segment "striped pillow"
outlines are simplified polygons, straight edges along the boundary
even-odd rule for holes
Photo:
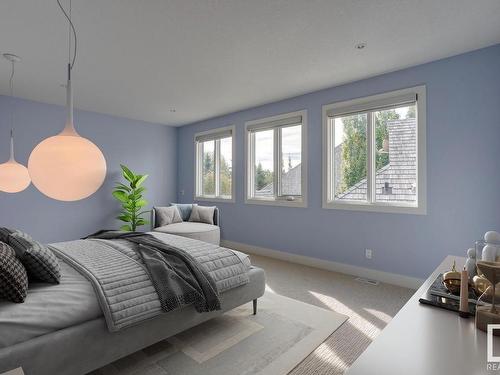
[[[13,302],[18,303],[24,302],[27,295],[28,285],[28,278],[26,270],[20,261],[16,258],[15,251],[8,245],[0,241],[0,300],[3,299]]]
[[[17,256],[21,261],[25,267],[30,277],[45,282],[58,284],[60,279],[60,267],[57,258],[48,247],[34,240],[27,234],[20,232],[14,232],[9,235],[9,243],[15,251]]]

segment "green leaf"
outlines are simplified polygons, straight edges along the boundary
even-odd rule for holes
[[[146,189],[145,187],[140,187],[136,189],[135,192],[136,194],[140,194],[144,192]]]
[[[140,187],[148,177],[148,175],[142,175],[144,176],[139,175],[138,177],[137,175],[137,178],[135,182],[135,186],[138,187]]]
[[[128,201],[128,198],[126,193],[122,191],[118,190],[117,190],[112,193],[112,194],[116,199],[124,203]]]
[[[126,190],[124,191],[130,192],[132,189],[124,184],[122,183],[117,183],[116,188],[117,189]]]
[[[133,172],[124,165],[121,165],[121,170],[122,168],[124,178],[130,182],[132,183],[134,182],[136,177],[135,176]]]
[[[132,231],[132,227],[129,225],[124,225],[120,227],[120,230],[125,231]]]
[[[137,216],[139,216],[145,214],[150,214],[151,212],[151,210],[147,210],[149,211],[143,211],[137,214]]]
[[[135,205],[136,207],[137,208],[141,208],[147,205],[149,203],[146,200],[142,199],[140,200],[138,200]]]
[[[131,220],[131,216],[128,214],[123,214],[123,213],[116,218],[124,222],[130,222]]]

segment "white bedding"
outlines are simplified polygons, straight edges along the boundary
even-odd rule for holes
[[[57,285],[42,283],[30,283],[27,297],[25,303],[17,304],[5,301],[0,301],[0,349],[9,346],[61,329],[95,319],[103,315],[91,284],[77,271],[59,259],[61,268],[61,282]]]

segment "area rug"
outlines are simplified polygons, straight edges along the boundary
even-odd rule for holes
[[[119,360],[96,371],[92,374],[107,375],[233,375],[237,374],[252,375],[272,375],[287,374],[347,320],[347,316],[272,293],[267,292],[259,301],[257,316],[252,315],[251,303],[247,304],[166,340]]]

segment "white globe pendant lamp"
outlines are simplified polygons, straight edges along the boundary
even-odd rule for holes
[[[51,198],[62,201],[76,201],[86,198],[96,192],[103,184],[106,174],[106,160],[100,149],[89,140],[80,136],[75,129],[73,119],[73,100],[71,78],[71,74],[76,58],[76,33],[71,18],[71,7],[69,17],[58,0],[56,1],[70,24],[70,32],[73,32],[75,43],[73,58],[68,64],[67,93],[67,118],[65,126],[61,133],[44,140],[33,149],[28,162],[28,169],[33,183],[42,193]],[[69,48],[71,52],[71,35],[70,33]]]
[[[11,128],[10,137],[10,157],[8,161],[0,165],[0,191],[11,193],[17,193],[26,189],[30,184],[31,180],[27,168],[15,160],[14,153],[14,144],[13,131]],[[13,98],[13,81],[15,69],[15,63],[22,60],[16,55],[6,53],[2,56],[11,62],[12,68],[10,79],[10,94],[12,100]],[[14,127],[14,105],[12,104],[11,112],[11,127]]]

